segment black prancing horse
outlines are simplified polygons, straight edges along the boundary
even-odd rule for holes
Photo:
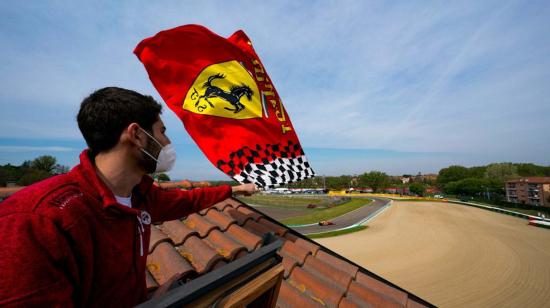
[[[240,86],[233,86],[230,88],[230,92],[225,91],[217,86],[212,85],[212,81],[216,79],[223,79],[226,77],[224,75],[219,73],[220,74],[213,75],[208,78],[208,81],[203,84],[203,88],[207,88],[206,89],[203,95],[199,97],[195,105],[201,113],[207,106],[198,106],[200,100],[204,98],[213,109],[215,107],[209,99],[213,98],[218,97],[230,103],[234,108],[223,107],[227,110],[237,113],[245,109],[245,107],[240,101],[241,97],[245,95],[250,102],[253,92],[248,85],[243,84]],[[195,92],[194,94],[198,94],[194,88]]]

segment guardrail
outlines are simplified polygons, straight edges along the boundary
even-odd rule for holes
[[[550,223],[550,219],[546,219],[538,216],[535,216],[517,212],[511,211],[496,207],[479,204],[475,203],[459,201],[448,200],[449,203],[453,203],[471,206],[504,214],[524,219],[531,221],[539,221],[543,222]]]

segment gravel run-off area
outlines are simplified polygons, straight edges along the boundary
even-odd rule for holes
[[[441,307],[550,307],[550,230],[529,226],[526,220],[463,205],[429,202],[404,202],[394,201],[392,205],[368,223],[369,229],[351,234],[316,240],[321,244],[348,258],[397,285]]]

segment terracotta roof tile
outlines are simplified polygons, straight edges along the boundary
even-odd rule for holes
[[[193,230],[197,231],[202,238],[206,237],[210,231],[214,229],[219,228],[218,226],[213,224],[198,214],[191,214],[184,220],[184,224],[189,228]]]
[[[155,290],[155,296],[162,296],[160,291],[168,291],[170,280],[180,278],[184,280],[207,273],[249,253],[260,247],[266,234],[276,234],[284,243],[278,253],[282,258],[284,275],[277,303],[278,307],[353,307],[401,306],[422,307],[424,306],[408,298],[408,294],[360,271],[358,267],[346,260],[330,253],[320,245],[269,219],[234,199],[228,199],[210,208],[189,216],[185,219],[166,222],[159,226],[151,226],[150,254],[147,259],[147,290]]]
[[[227,207],[222,211],[226,214],[230,216],[237,221],[238,224],[242,226],[244,224],[248,221],[253,220],[253,218],[231,207]]]
[[[243,205],[242,204],[241,202],[236,200],[232,198],[228,198],[230,199],[226,199],[225,202],[231,206],[235,208],[237,208]]]
[[[227,260],[231,261],[238,256],[243,256],[246,252],[246,248],[241,244],[235,241],[229,237],[224,235],[225,234],[218,230],[212,230],[209,234],[205,239],[207,244],[217,251],[216,252],[222,256]]]
[[[170,241],[169,237],[161,231],[155,226],[151,226],[150,244],[149,249],[149,253],[151,253],[157,246],[159,243]]]
[[[292,272],[288,279],[287,279],[290,284],[299,290],[302,290],[313,299],[322,303],[328,307],[337,307],[344,295],[344,291],[329,284],[307,271],[297,266]]]
[[[287,254],[283,251],[279,251],[278,255],[282,257],[282,263],[284,271],[284,278],[288,278],[288,277],[294,268],[295,266],[299,266],[299,264],[298,260],[294,257],[288,254]]]
[[[375,307],[405,307],[405,303],[400,303],[385,294],[379,293],[371,289],[367,288],[360,284],[354,281],[352,281],[347,294],[347,298],[357,303],[362,303],[360,302],[368,303]],[[362,306],[362,304],[359,305]]]
[[[330,264],[323,261],[317,258],[312,256],[308,256],[303,266],[303,267],[308,269],[308,270],[316,273],[322,277],[329,278],[333,284],[338,286],[344,290],[346,290],[350,284],[352,278],[349,274],[338,269]]]
[[[339,305],[339,308],[357,308],[368,307],[372,307],[372,305],[370,305],[361,301],[361,303],[357,303],[354,301],[353,301],[346,297],[344,297],[341,301]]]
[[[158,288],[159,285],[158,284],[155,280],[151,274],[148,270],[145,271],[146,279],[146,287],[148,292],[152,291]]]
[[[254,221],[258,221],[261,217],[262,219],[262,215],[257,212],[250,209],[246,207],[242,206],[241,206],[237,208],[238,211],[249,217],[253,218]]]
[[[320,246],[311,242],[305,240],[300,238],[298,238],[293,242],[297,245],[305,248],[309,250],[312,254],[312,255],[316,255],[317,252],[320,248]]]
[[[291,308],[295,307],[306,308],[312,308],[325,307],[302,292],[297,289],[289,284],[287,281],[283,280],[280,288],[279,295],[277,303],[277,307],[284,308]]]
[[[366,275],[360,272],[356,275],[356,281],[360,284],[377,292],[385,295],[394,299],[398,302],[402,304],[406,304],[407,298],[408,297],[406,293],[390,286],[372,277]]]
[[[252,220],[248,220],[243,226],[245,229],[256,234],[257,235],[262,237],[266,234],[274,232],[271,229],[266,226],[262,224],[260,224]]]
[[[297,260],[297,261],[300,265],[304,264],[307,255],[311,254],[311,252],[305,248],[301,246],[299,246],[290,241],[285,241],[285,242],[280,250],[279,254],[283,256],[288,255],[292,257]]]
[[[408,299],[406,305],[407,308],[424,308],[425,306],[409,298]]]
[[[224,231],[231,225],[237,223],[235,219],[228,215],[222,212],[220,212],[214,209],[208,212],[207,213],[204,217],[209,221],[215,225],[216,225],[223,231]]]
[[[192,265],[199,274],[209,271],[215,266],[217,262],[221,261],[224,258],[203,241],[199,238],[195,236],[191,236],[185,241],[183,245],[179,246],[178,249],[179,253]]]
[[[223,211],[228,207],[232,208],[231,204],[225,201],[223,201],[216,204],[209,208],[210,209],[215,208],[219,210],[217,211]]]
[[[195,271],[193,267],[184,259],[180,257],[178,253],[170,243],[166,242],[161,242],[147,258],[147,268],[157,283],[161,285],[168,281],[175,274],[180,276],[180,278],[189,275],[193,275]]]
[[[163,223],[160,227],[163,232],[166,233],[175,245],[180,245],[189,237],[194,235],[198,235],[198,232],[189,228],[182,222],[178,220],[168,221]]]
[[[358,271],[358,267],[346,261],[336,257],[322,250],[319,250],[316,255],[317,258],[322,260],[347,273],[352,277],[355,277]]]
[[[267,219],[262,217],[257,222],[265,226],[274,232],[279,236],[283,236],[287,233],[288,229],[285,228],[268,220]]]
[[[241,244],[246,247],[248,251],[252,251],[259,247],[262,242],[262,238],[245,230],[245,229],[237,225],[232,225],[224,232],[233,239]]]
[[[287,232],[284,236],[284,238],[293,242],[295,242],[296,239],[298,239],[298,237],[290,232]]]

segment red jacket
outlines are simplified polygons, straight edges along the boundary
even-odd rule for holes
[[[0,306],[8,305],[39,306],[84,306],[123,307],[134,306],[146,299],[145,271],[150,232],[150,221],[155,222],[177,219],[210,206],[231,196],[231,189],[229,185],[185,191],[177,190],[166,191],[152,184],[152,179],[145,175],[140,184],[135,187],[132,194],[132,208],[118,204],[113,194],[97,175],[87,152],[83,151],[80,156],[81,163],[66,174],[56,176],[27,187],[0,203]]]

